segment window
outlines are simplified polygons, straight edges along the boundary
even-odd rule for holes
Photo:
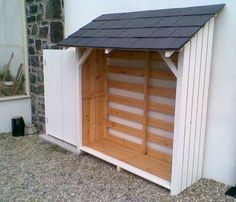
[[[9,96],[28,95],[29,88],[28,81],[28,64],[26,34],[26,25],[24,4],[24,0],[0,0],[0,99],[3,97]]]

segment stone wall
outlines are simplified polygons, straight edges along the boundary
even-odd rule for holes
[[[29,64],[30,90],[32,98],[32,118],[33,122],[37,125],[40,131],[45,131],[45,121],[44,98],[43,60],[42,53],[43,55],[43,49],[56,49],[60,48],[55,44],[62,40],[64,35],[64,11],[63,0],[26,0],[26,13],[28,32],[28,42]]]

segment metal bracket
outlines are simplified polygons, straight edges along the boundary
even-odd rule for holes
[[[176,51],[165,51],[165,57],[171,57],[171,55]]]
[[[105,54],[109,54],[112,50],[113,49],[105,49]]]

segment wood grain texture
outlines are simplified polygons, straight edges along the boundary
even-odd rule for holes
[[[162,151],[158,151],[158,148],[165,147],[170,150],[173,146],[173,140],[163,136],[149,132],[147,128],[152,127],[170,132],[173,132],[174,127],[174,123],[162,120],[162,115],[158,118],[149,117],[149,112],[155,112],[173,117],[175,113],[175,107],[168,104],[162,103],[165,98],[175,99],[175,89],[159,86],[151,86],[153,80],[164,81],[164,83],[175,82],[176,78],[170,71],[162,70],[155,70],[151,68],[153,61],[163,62],[158,53],[144,52],[116,51],[112,51],[107,55],[104,54],[104,50],[97,49],[92,51],[89,57],[83,66],[82,71],[83,129],[83,144],[103,152],[120,160],[128,163],[162,178],[170,181],[172,156]],[[144,67],[130,67],[109,64],[107,60],[111,58],[143,61]],[[140,77],[139,83],[134,83],[128,80],[118,79],[125,75]],[[142,124],[142,128],[138,129],[128,124],[128,121],[138,124]],[[140,94],[131,94],[138,93],[143,94],[143,98],[138,99],[133,97]],[[150,101],[150,95],[158,96],[157,99]],[[149,143],[156,144],[155,149],[148,147]],[[129,91],[131,95],[126,94],[122,91],[116,90],[118,89]],[[123,120],[119,123],[115,122],[115,118]],[[162,97],[159,104],[158,97]],[[119,78],[113,77],[118,74]],[[109,74],[114,74],[111,78]],[[142,78],[144,83],[140,82]],[[122,95],[117,94],[122,92]]]
[[[144,155],[138,152],[133,151],[133,149],[125,148],[125,147],[111,141],[101,141],[96,143],[88,145],[88,147],[92,148],[98,151],[108,155],[126,163],[127,163],[152,174],[158,176],[163,179],[170,181],[171,173],[171,163],[167,161],[163,161],[154,157],[148,156],[149,155]]]
[[[149,79],[150,61],[150,52],[146,52],[145,55],[145,64],[144,68],[145,72],[144,79],[144,87],[143,85],[144,91],[144,111],[143,132],[143,145],[142,143],[143,149],[143,154],[146,154],[147,152],[147,141],[148,135],[147,131],[148,127],[148,111],[149,97],[148,92],[149,94]]]

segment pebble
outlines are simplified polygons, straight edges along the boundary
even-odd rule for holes
[[[116,201],[177,201],[235,201],[230,197],[226,197],[224,194],[229,187],[221,183],[207,179],[202,179],[197,182],[177,196],[171,196],[168,190],[139,177],[130,173],[125,171],[117,172],[116,167],[88,154],[78,155],[68,152],[57,146],[41,142],[37,135],[20,137],[13,137],[9,134],[0,134],[0,201],[80,201],[109,201],[107,202]]]

